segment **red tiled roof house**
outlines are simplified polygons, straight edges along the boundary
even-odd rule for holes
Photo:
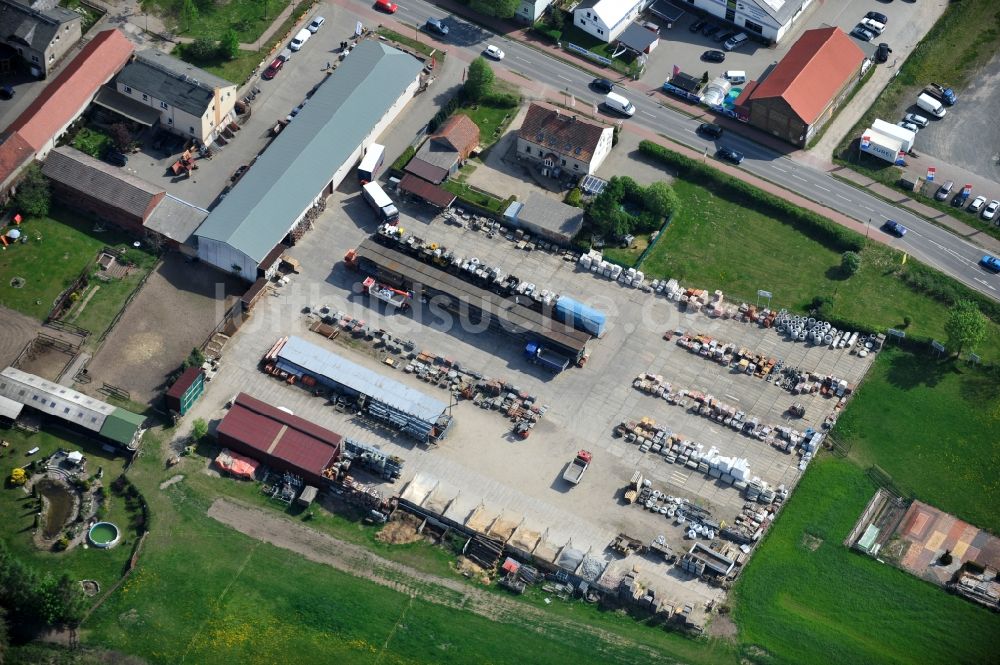
[[[832,118],[837,107],[849,94],[862,75],[862,65],[865,60],[865,55],[849,36],[835,26],[806,31],[764,80],[748,84],[736,103],[738,114],[749,117],[749,124],[795,145],[804,147],[822,126]]]
[[[600,166],[611,150],[613,137],[612,127],[548,105],[532,103],[517,134],[517,152],[520,158],[534,161],[546,168],[559,168],[565,172],[580,175],[593,174]]]

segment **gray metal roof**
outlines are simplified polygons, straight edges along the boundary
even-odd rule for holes
[[[73,11],[58,6],[33,8],[25,3],[14,0],[0,0],[0,38],[17,43],[22,43],[38,51],[45,52],[58,33],[62,25],[75,20],[80,20],[80,15]]]
[[[146,220],[145,227],[180,243],[186,243],[191,236],[208,215],[208,211],[171,195],[167,193]]]
[[[568,205],[547,196],[537,193],[532,193],[525,202],[523,207],[516,213],[516,221],[568,238],[574,237],[582,228],[584,212],[579,208]]]
[[[645,51],[652,43],[659,39],[659,35],[651,30],[637,23],[632,23],[618,36],[618,41],[627,47],[641,53]]]
[[[278,136],[228,195],[211,213],[195,235],[226,243],[258,262],[285,236],[294,221],[311,203],[327,184],[337,168],[344,163],[419,74],[423,65],[410,55],[374,41],[364,41],[355,48],[336,70],[323,83],[294,119]]]
[[[279,351],[278,356],[279,361],[286,361],[303,368],[317,377],[325,377],[358,392],[429,423],[435,423],[445,411],[448,405],[425,394],[366,368],[295,336],[291,336]]]
[[[99,199],[114,207],[140,218],[144,218],[151,203],[157,195],[164,193],[164,189],[90,156],[70,146],[61,146],[52,150],[43,165],[42,172],[50,179]]]
[[[213,99],[215,90],[233,86],[234,84],[169,55],[157,49],[148,49],[136,54],[134,60],[125,66],[116,78],[118,82],[140,92],[145,93],[197,117],[203,116]]]
[[[85,429],[99,433],[107,417],[111,416],[117,408],[104,402],[90,397],[70,388],[51,382],[13,367],[8,367],[0,373],[0,395],[55,417],[72,422]]]
[[[741,0],[746,4],[755,5],[764,13],[768,15],[780,26],[788,22],[803,6],[805,0]],[[752,15],[754,12],[744,12]]]

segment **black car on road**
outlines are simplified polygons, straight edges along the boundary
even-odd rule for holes
[[[707,62],[720,63],[725,60],[725,54],[723,51],[715,50],[708,50],[703,53],[701,57],[702,60]]]
[[[595,90],[604,93],[609,93],[613,91],[614,87],[613,82],[605,78],[596,78],[591,83],[591,87]]]
[[[723,146],[718,149],[716,153],[716,157],[722,160],[730,162],[736,165],[741,164],[744,159],[744,154],[729,147]]]
[[[724,134],[724,130],[720,125],[712,123],[702,123],[698,128],[698,133],[714,140],[719,138]]]

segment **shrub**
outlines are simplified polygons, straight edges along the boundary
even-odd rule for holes
[[[564,201],[568,205],[583,208],[582,199],[582,192],[578,186],[569,191],[566,195]]]
[[[52,547],[54,551],[64,551],[69,547],[70,541],[68,537],[64,535],[55,542]]]
[[[208,424],[204,419],[200,418],[194,421],[192,425],[192,436],[197,442],[202,440],[208,435]]]
[[[482,103],[497,108],[515,108],[519,106],[522,100],[520,96],[512,93],[504,93],[492,92],[481,99]]]
[[[395,171],[402,171],[411,159],[415,156],[416,150],[412,145],[409,145],[392,164],[391,169]]]
[[[861,266],[861,255],[854,251],[847,251],[842,254],[841,261],[841,268],[847,276],[852,276],[857,273]]]
[[[198,62],[204,62],[209,61],[215,58],[219,51],[217,43],[213,40],[203,37],[199,37],[185,47],[185,53],[192,59]]]
[[[218,47],[218,54],[228,60],[232,60],[238,56],[240,51],[240,43],[238,34],[234,29],[230,28],[223,35]]]
[[[903,317],[903,324],[904,328],[909,328],[912,324],[912,319],[909,315]]]

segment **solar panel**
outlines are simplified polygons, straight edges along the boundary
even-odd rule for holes
[[[607,185],[607,181],[603,180],[592,175],[586,175],[583,180],[580,186],[583,192],[589,195],[599,195]]]

